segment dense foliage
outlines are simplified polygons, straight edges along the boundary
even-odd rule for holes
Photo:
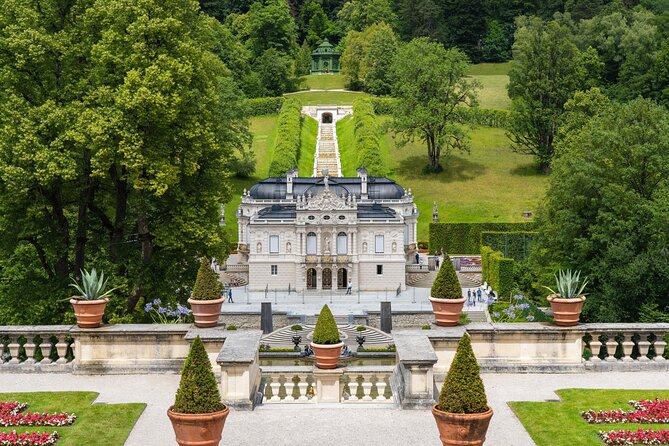
[[[301,112],[301,104],[295,99],[290,98],[284,101],[280,111],[277,123],[277,133],[273,155],[269,170],[269,176],[285,176],[287,171],[296,168],[297,169],[300,151],[301,125],[302,121]]]
[[[580,270],[590,278],[589,291],[583,314],[587,319],[612,322],[636,320],[642,304],[657,304],[662,311],[666,311],[669,301],[669,185],[669,111],[647,100],[638,99],[626,104],[604,103],[584,114],[575,113],[578,118],[570,120],[572,132],[560,142],[543,212],[539,214],[538,256],[543,265],[557,264],[561,267]]]
[[[213,271],[207,258],[202,258],[193,289],[191,298],[195,300],[215,300],[221,298],[221,293],[222,285],[216,273]]]
[[[453,254],[479,254],[482,237],[482,232],[486,231],[507,232],[525,232],[534,230],[534,223],[430,223],[429,232],[429,245],[430,253],[433,254],[443,251],[447,251]]]
[[[512,293],[515,287],[514,272],[514,259],[504,257],[502,253],[494,250],[487,246],[481,246],[481,256],[482,280],[487,283],[495,292],[498,296],[504,298]]]
[[[279,97],[274,97],[252,98],[244,102],[246,109],[246,114],[249,116],[257,116],[273,114],[278,114],[286,98],[280,95]]]
[[[181,373],[181,379],[172,411],[183,414],[206,414],[224,410],[225,406],[222,402],[210,361],[202,341],[198,335],[193,342]]]
[[[198,264],[193,260],[205,254],[225,258],[227,247],[224,231],[219,225],[220,204],[229,201],[230,192],[227,177],[234,154],[249,142],[246,119],[241,115],[239,86],[221,57],[218,36],[223,29],[216,20],[200,13],[196,1],[74,0],[52,8],[33,2],[9,1],[0,9],[0,154],[0,276],[0,323],[47,323],[63,321],[68,279],[92,263],[110,273],[111,283],[125,299],[117,299],[110,310],[112,315],[132,312],[144,296],[186,299]]]
[[[355,134],[355,148],[358,155],[358,167],[365,168],[370,176],[385,176],[385,166],[381,157],[380,146],[380,140],[383,136],[376,117],[371,101],[368,99],[360,99],[355,102],[353,106],[354,136]]]
[[[445,255],[444,260],[441,265],[431,288],[430,297],[437,299],[462,299],[462,290],[454,267],[447,254]]]
[[[457,110],[459,106],[475,106],[477,102],[476,91],[479,86],[478,82],[466,76],[469,65],[466,56],[456,48],[446,49],[441,44],[433,42],[426,38],[416,38],[400,48],[391,68],[392,94],[396,99],[393,109],[392,129],[399,138],[398,144],[402,145],[417,139],[427,144],[428,159],[427,172],[439,172],[443,169],[441,165],[443,155],[447,155],[454,149],[466,152],[470,149],[466,123]]]
[[[481,413],[488,410],[487,400],[477,361],[471,346],[471,339],[466,333],[460,340],[454,358],[440,392],[437,408],[442,411],[450,413],[469,414]]]
[[[323,307],[317,319],[316,325],[314,329],[313,338],[314,343],[322,345],[332,345],[341,342],[335,318],[332,313],[327,304],[323,306]]]

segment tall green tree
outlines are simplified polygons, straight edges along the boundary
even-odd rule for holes
[[[571,40],[567,30],[555,21],[545,22],[538,18],[534,17],[520,20],[513,49],[514,58],[509,75],[510,80],[508,90],[512,101],[511,116],[508,135],[513,144],[513,148],[518,152],[535,156],[540,171],[548,172],[554,151],[554,142],[564,104],[576,91],[584,86],[587,75],[579,50]]]
[[[433,0],[397,0],[397,4],[396,9],[398,16],[400,34],[404,40],[410,40],[417,37],[429,37],[435,40],[439,40],[443,39],[444,27],[443,11],[440,2]]]
[[[174,297],[181,289],[185,299],[194,271],[196,258],[205,254],[224,258],[227,245],[222,228],[218,227],[219,205],[229,200],[229,184],[226,177],[233,152],[250,141],[239,105],[240,94],[230,71],[216,54],[218,21],[201,13],[195,0],[179,0],[165,3],[155,0],[78,0],[55,7],[9,0],[0,11],[0,82],[4,86],[0,95],[0,248],[3,258],[21,262],[29,273],[3,278],[3,282],[36,278],[49,289],[65,289],[67,278],[93,262],[113,276],[125,299],[119,299],[125,311],[132,311],[142,295]],[[24,285],[0,289],[0,307],[19,308],[24,296],[12,291],[23,289]],[[57,312],[57,292],[33,299]],[[63,316],[41,313],[39,321],[54,321]],[[13,322],[21,321],[21,314],[4,314]],[[11,274],[13,269],[4,267],[1,274]]]
[[[464,106],[472,106],[477,104],[476,91],[480,84],[466,76],[469,65],[466,55],[458,49],[452,48],[448,50],[441,45],[426,38],[417,38],[400,48],[391,69],[392,77],[392,95],[397,99],[393,111],[392,127],[402,145],[417,139],[427,145],[428,165],[425,171],[436,172],[443,170],[441,165],[442,155],[446,155],[453,149],[469,151],[469,138],[459,109]]]
[[[342,28],[347,32],[351,30],[358,31],[363,31],[373,24],[382,23],[386,23],[394,27],[397,26],[397,17],[392,8],[390,0],[351,0],[343,5],[337,16]]]
[[[540,233],[537,241],[542,260],[581,271],[592,280],[583,314],[590,320],[611,322],[636,320],[641,304],[656,304],[665,312],[669,305],[669,163],[669,110],[644,99],[638,99],[624,105],[602,101],[595,94],[579,99],[576,110],[579,115],[569,137],[561,141],[544,207],[539,216]]]
[[[248,12],[242,33],[255,57],[259,57],[268,49],[272,48],[287,55],[292,55],[297,47],[297,26],[288,4],[285,0],[267,0],[263,2],[257,2],[252,4]]]
[[[484,37],[486,33],[486,25],[483,0],[444,0],[442,4],[444,20],[445,34],[444,32],[446,46],[456,46],[465,52],[472,61],[477,62],[481,60],[481,41]]]

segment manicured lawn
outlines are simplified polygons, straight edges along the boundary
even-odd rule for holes
[[[308,90],[311,89],[325,90],[342,89],[346,89],[346,80],[345,76],[337,74],[331,74],[327,75],[310,75],[303,77],[304,81],[302,82],[301,87]]]
[[[507,75],[511,67],[511,62],[505,62],[503,63],[486,63],[474,64],[470,66],[469,73],[471,75]]]
[[[313,173],[314,160],[318,130],[318,121],[308,116],[303,116],[301,138],[301,147],[300,156],[298,162],[298,166],[299,176],[304,177],[311,177]]]
[[[337,122],[337,135],[342,166],[342,172],[343,176],[353,177],[357,177],[358,159],[358,155],[355,142],[354,127],[353,116],[349,116]],[[382,138],[380,147],[381,151],[381,157],[384,161],[385,165],[389,167],[388,143]]]
[[[507,87],[509,80],[508,75],[476,75],[471,77],[473,77],[480,81],[482,88],[478,92],[479,106],[483,108],[502,109],[510,109],[511,101],[508,96]]]
[[[630,390],[600,390],[578,389],[563,389],[556,392],[560,396],[561,402],[510,402],[509,405],[518,417],[537,446],[575,445],[584,446],[602,446],[603,442],[598,438],[598,432],[622,429],[634,430],[651,428],[655,430],[669,429],[669,425],[623,424],[605,424],[591,425],[581,418],[580,413],[589,409],[598,410],[607,410],[622,409],[626,411],[633,409],[627,402],[631,400],[669,398],[669,390],[652,390],[648,391]]]
[[[109,404],[91,405],[99,394],[92,392],[37,392],[33,393],[0,393],[0,401],[15,401],[29,403],[28,412],[62,412],[73,413],[78,417],[73,425],[64,427],[1,427],[0,431],[35,432],[50,432],[57,431],[60,436],[57,446],[123,446],[126,440],[146,405],[141,403],[125,404]]]
[[[241,201],[241,194],[244,188],[249,188],[260,180],[267,177],[275,139],[276,135],[276,127],[277,115],[268,115],[250,118],[250,130],[253,134],[253,142],[252,147],[256,157],[256,167],[254,175],[249,178],[241,178],[231,177],[232,194],[231,201],[225,205],[226,229],[229,236],[229,240],[233,243],[237,241],[237,221],[235,215],[237,208]]]
[[[299,99],[303,106],[318,105],[352,105],[355,100],[361,97],[361,95],[366,95],[366,93],[345,91],[346,92],[334,91],[324,91],[320,92],[316,91],[306,91],[302,92],[292,93],[285,96],[291,96]]]
[[[398,147],[391,134],[386,134],[385,141],[389,148],[390,164],[389,176],[406,188],[411,188],[420,213],[418,229],[419,239],[428,239],[428,226],[432,218],[432,202],[436,199],[439,209],[440,222],[512,222],[527,221],[521,214],[525,210],[535,211],[544,194],[548,178],[535,170],[532,158],[512,152],[503,129],[480,127],[471,132],[472,149],[470,154],[453,153],[450,157],[443,159],[444,171],[438,174],[423,175],[422,169],[427,163],[426,147],[418,140],[403,147]]]

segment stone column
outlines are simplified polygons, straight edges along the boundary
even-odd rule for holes
[[[317,403],[339,403],[341,396],[340,380],[342,375],[343,375],[344,369],[326,370],[315,368],[313,374],[316,386],[316,393]]]
[[[402,384],[403,393],[399,395],[402,408],[428,408],[435,402],[434,395],[434,381],[433,370],[438,358],[427,336],[423,335],[394,335],[394,340],[397,350],[397,357]]]
[[[267,334],[273,332],[273,325],[272,306],[271,302],[261,302],[261,327],[263,334]]]

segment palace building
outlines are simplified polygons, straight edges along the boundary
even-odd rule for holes
[[[345,289],[350,279],[353,290],[367,291],[405,289],[405,265],[413,260],[415,254],[418,211],[410,191],[404,189],[392,180],[384,177],[368,177],[366,169],[358,169],[358,177],[330,177],[326,169],[319,177],[297,177],[297,170],[289,171],[286,177],[274,177],[263,180],[244,192],[241,203],[237,211],[239,250],[243,262],[248,262],[249,291],[272,290],[318,290]]]

